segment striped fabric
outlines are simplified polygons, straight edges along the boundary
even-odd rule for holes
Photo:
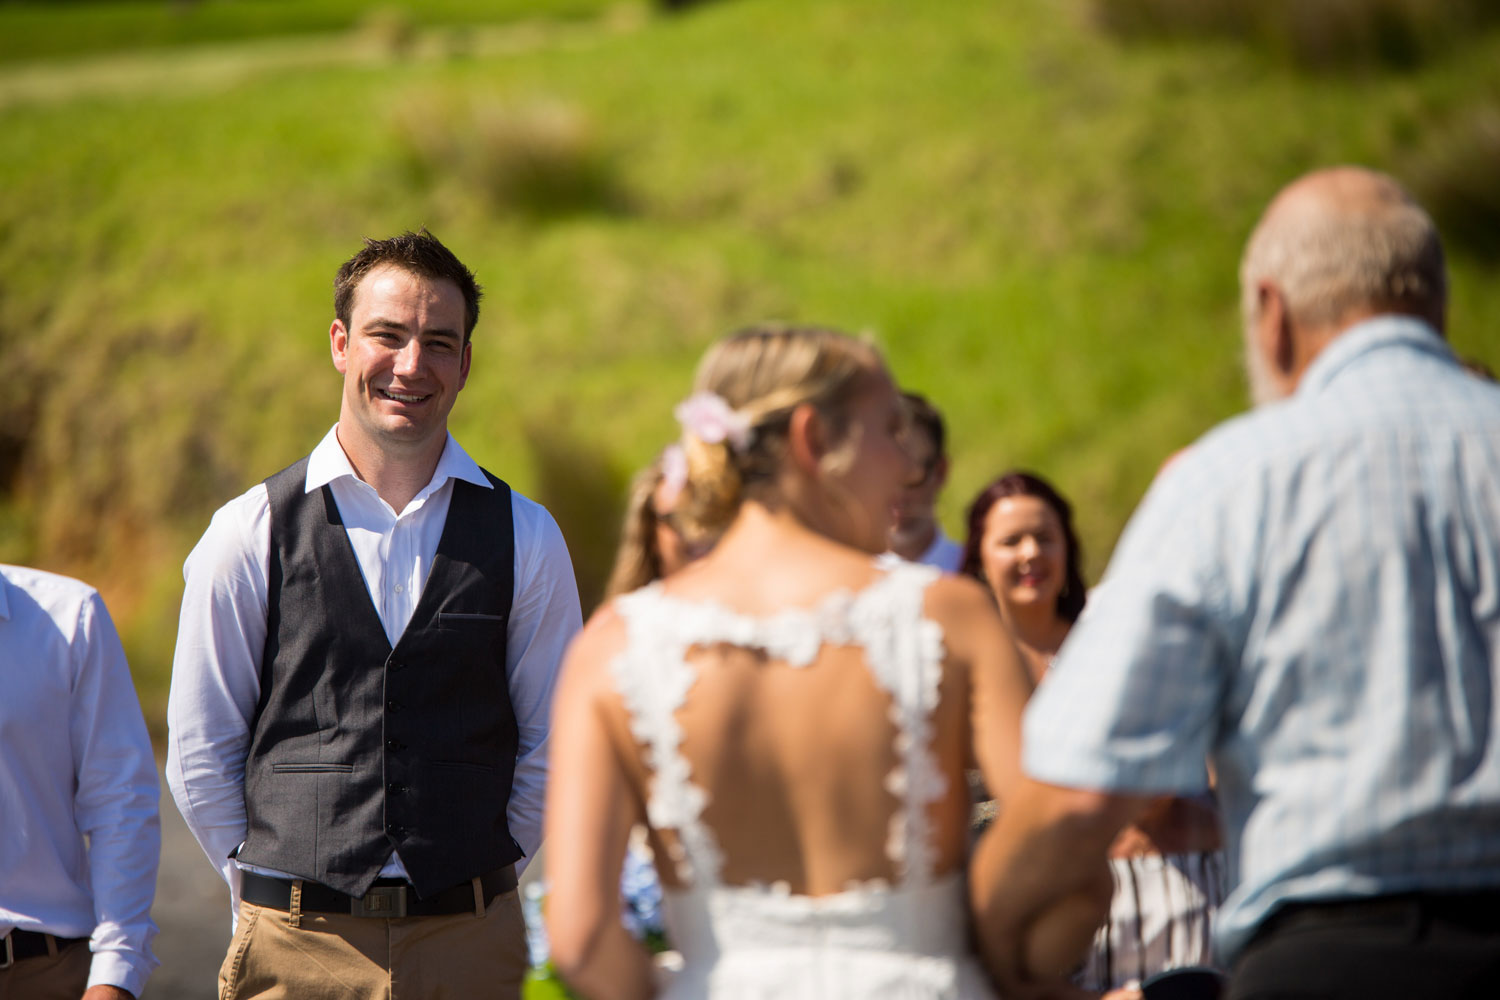
[[[1100,991],[1121,988],[1138,988],[1147,977],[1174,968],[1212,964],[1212,923],[1224,896],[1224,857],[1221,851],[1111,858],[1109,863],[1116,887],[1108,921],[1099,931],[1077,983],[1085,989]]]
[[[1217,926],[1219,958],[1229,964],[1262,920],[1283,902],[1500,885],[1500,693],[1493,662],[1500,641],[1500,388],[1464,372],[1442,340],[1419,321],[1386,315],[1343,332],[1310,366],[1292,398],[1237,418],[1210,433],[1159,476],[1124,534],[1106,574],[1027,711],[1023,763],[1033,778],[1058,785],[1139,793],[1188,793],[1202,789],[1205,755],[1215,761],[1227,843],[1229,893]]]

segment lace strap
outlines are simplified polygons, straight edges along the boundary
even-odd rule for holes
[[[892,818],[885,848],[901,883],[912,886],[930,883],[937,853],[930,834],[927,808],[946,793],[947,783],[932,747],[933,715],[939,700],[944,649],[941,627],[923,615],[926,588],[941,575],[936,569],[909,563],[893,568],[881,585],[870,589],[856,606],[851,625],[855,640],[864,646],[872,676],[891,696],[890,718],[898,731],[894,742],[899,762],[886,779],[886,787],[903,805]]]
[[[632,733],[646,748],[646,761],[652,775],[647,800],[647,817],[654,828],[676,830],[678,837],[669,850],[678,879],[684,884],[718,885],[723,856],[709,828],[700,820],[708,798],[706,791],[692,781],[690,764],[680,750],[684,734],[676,717],[698,675],[686,656],[690,642],[675,625],[672,605],[663,599],[658,583],[621,598],[616,605],[627,627],[626,647],[610,666],[617,689],[629,713]]]

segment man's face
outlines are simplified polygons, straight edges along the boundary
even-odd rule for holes
[[[384,453],[407,453],[446,438],[448,416],[468,375],[471,348],[464,341],[465,304],[461,292],[452,281],[422,277],[391,264],[371,270],[356,287],[348,330],[336,319],[330,330],[332,356],[336,369],[345,376],[340,418],[341,434],[357,435],[363,443]]]
[[[893,534],[899,535],[906,532],[921,532],[934,523],[935,517],[934,505],[946,479],[946,465],[936,451],[935,443],[922,425],[912,424],[908,434],[908,448],[916,470],[901,492],[895,511]]]

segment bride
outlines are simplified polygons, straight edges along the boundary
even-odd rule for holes
[[[670,578],[613,601],[595,615],[568,654],[555,703],[546,827],[549,881],[547,924],[554,960],[568,985],[584,996],[697,998],[988,997],[988,981],[972,953],[965,880],[969,806],[965,768],[975,762],[1000,799],[1018,776],[1019,717],[1030,686],[1015,646],[979,585],[912,564],[880,568],[893,504],[916,469],[905,448],[906,410],[876,350],[864,341],[817,328],[754,328],[719,343],[701,363],[694,396],[678,408],[689,462],[676,526],[702,537],[721,534],[712,552]],[[630,830],[645,822],[664,889],[668,934],[685,961],[670,982],[658,981],[649,957],[621,924],[616,885]]]

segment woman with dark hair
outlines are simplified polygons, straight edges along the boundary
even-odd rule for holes
[[[1224,895],[1224,864],[1217,815],[1211,795],[1191,798],[1165,797],[1156,801],[1134,826],[1124,829],[1110,850],[1110,865],[1116,886],[1108,922],[1098,931],[1092,951],[1078,977],[1080,985],[1115,1000],[1138,996],[1141,982],[1168,969],[1211,964],[1211,919]],[[969,507],[963,572],[986,584],[1028,661],[1034,679],[1040,681],[1086,603],[1086,593],[1071,506],[1045,478],[1013,469],[986,486]]]
[[[1081,552],[1073,526],[1071,506],[1048,482],[1030,473],[1012,470],[994,481],[979,494],[968,510],[968,530],[961,571],[988,585],[1005,620],[1027,655],[1034,679],[1038,681],[1085,604],[1086,594],[1080,567]]]

